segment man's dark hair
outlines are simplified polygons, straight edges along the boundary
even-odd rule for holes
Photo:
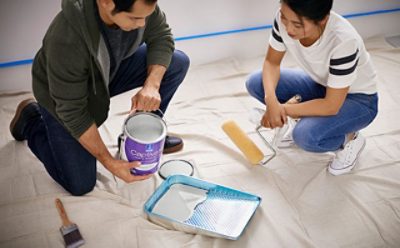
[[[292,10],[299,16],[305,17],[315,22],[318,22],[324,19],[330,12],[332,8],[333,2],[333,0],[281,0],[281,2],[289,6],[291,10]]]
[[[115,14],[121,12],[128,12],[132,11],[133,5],[137,0],[113,0],[113,1],[115,5],[115,9],[113,10],[113,14]],[[151,5],[157,2],[157,0],[142,0],[140,1],[144,1],[145,4]]]

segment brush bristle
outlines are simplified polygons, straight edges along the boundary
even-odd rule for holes
[[[62,234],[67,248],[75,248],[79,247],[84,244],[84,241],[80,232],[76,224],[74,224],[67,227],[62,227],[60,230]]]

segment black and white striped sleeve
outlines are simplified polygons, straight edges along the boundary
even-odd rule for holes
[[[274,22],[272,28],[271,34],[269,42],[270,46],[276,50],[281,52],[286,51],[286,47],[282,38],[280,28],[280,12],[278,11],[274,20]]]
[[[350,86],[357,77],[357,68],[359,60],[359,56],[360,52],[356,41],[347,41],[342,44],[336,48],[331,57],[329,63],[329,73],[328,86],[334,88],[344,88]]]

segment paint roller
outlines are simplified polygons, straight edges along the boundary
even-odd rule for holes
[[[261,164],[265,164],[274,157],[275,157],[276,153],[275,149],[269,144],[261,134],[259,130],[261,126],[256,129],[259,134],[266,144],[270,149],[272,151],[272,155],[264,155],[263,153],[257,146],[245,133],[232,119],[223,123],[222,128],[223,130],[233,142],[241,151],[245,156],[250,163],[254,165]]]
[[[224,131],[233,142],[241,151],[245,156],[251,164],[255,165],[260,164],[264,165],[265,164],[276,156],[276,151],[272,145],[265,139],[260,130],[263,127],[260,125],[257,126],[256,130],[258,134],[272,153],[271,155],[264,155],[263,153],[257,146],[245,133],[233,120],[229,120],[222,125],[222,128]],[[297,94],[290,99],[285,103],[294,104],[299,103],[303,100],[299,94]],[[261,118],[261,117],[257,117],[257,123]],[[262,110],[262,116],[265,113]]]

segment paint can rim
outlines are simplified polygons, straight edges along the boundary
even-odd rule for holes
[[[158,169],[158,173],[161,178],[165,180],[167,177],[162,174],[162,170],[163,166],[164,166],[169,163],[179,161],[179,162],[183,162],[191,167],[191,171],[189,175],[186,176],[193,176],[194,174],[194,165],[190,161],[182,159],[172,159],[164,162],[160,165]],[[173,175],[177,175],[175,174],[170,174]],[[182,175],[184,174],[179,174]]]
[[[156,143],[162,140],[166,137],[167,133],[167,126],[163,118],[153,113],[149,112],[136,112],[133,114],[129,115],[126,119],[124,123],[124,133],[126,136],[127,137],[135,141],[136,142],[143,144],[154,143]],[[127,125],[128,121],[136,116],[140,116],[138,115],[147,115],[155,118],[158,122],[159,120],[163,128],[161,135],[156,139],[154,140],[142,140],[132,136],[133,135],[130,135],[127,129]]]

